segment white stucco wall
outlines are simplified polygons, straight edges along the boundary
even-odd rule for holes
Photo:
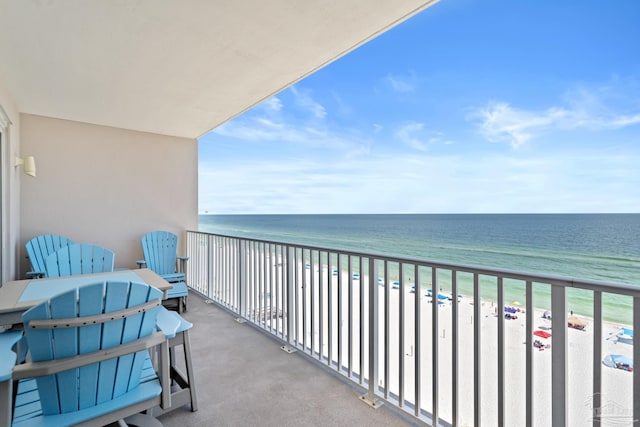
[[[136,268],[135,261],[142,258],[139,238],[147,232],[158,229],[168,230],[178,234],[182,247],[187,229],[197,229],[197,140],[146,133],[26,114],[21,114],[20,121],[22,155],[33,155],[36,159],[37,177],[33,178],[23,175],[21,181],[21,208],[20,243],[21,275],[28,268],[24,253],[24,243],[34,236],[45,233],[62,234],[76,241],[98,244],[115,251],[115,267]]]

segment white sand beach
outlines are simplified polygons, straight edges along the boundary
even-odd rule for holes
[[[421,395],[420,407],[430,412],[432,408],[432,309],[438,306],[438,409],[440,418],[449,422],[452,417],[452,301],[434,305],[423,291],[419,301],[421,335],[420,346]],[[404,399],[410,402],[414,402],[416,345],[414,340],[415,298],[409,284],[405,284],[404,290],[388,288],[389,302],[389,390],[396,396],[399,392],[399,362],[401,354],[404,362]],[[516,319],[504,320],[506,425],[519,425],[523,423],[526,405],[525,382],[526,345],[525,326],[526,316],[534,316],[534,330],[540,327],[549,328],[550,322],[542,318],[543,309],[531,313],[517,312]],[[587,425],[595,413],[592,407],[593,357],[593,332],[592,323],[590,319],[584,331],[568,328],[568,413],[569,425]],[[497,425],[498,377],[497,333],[499,317],[505,314],[493,301],[483,301],[481,308],[481,394],[482,425]],[[474,313],[473,298],[463,295],[458,301],[458,370],[459,420],[461,425],[473,426],[474,400],[474,353],[473,349]],[[602,421],[605,426],[608,413],[619,422],[621,418],[630,417],[632,409],[632,373],[602,365]],[[551,356],[553,348],[535,349],[533,355],[535,425],[546,426],[551,424]],[[359,373],[359,343],[360,337],[359,286],[360,280],[354,280],[342,271],[342,330],[341,361],[346,366],[348,359],[348,285],[352,283],[353,317],[353,372]],[[606,338],[624,325],[603,322],[603,357],[609,354],[621,354],[632,358],[632,346]],[[338,275],[332,275],[332,359],[338,361]],[[385,373],[384,344],[385,286],[376,286],[379,298],[380,332],[380,385],[384,386]],[[329,328],[327,319],[328,282],[325,266],[323,277],[323,355],[328,355]],[[316,267],[314,286],[314,349],[319,351],[319,314],[320,306],[318,272]],[[299,292],[298,302],[302,307],[304,294],[308,308],[311,300],[310,269],[300,268],[306,273],[306,292]],[[400,312],[400,295],[404,295],[404,347],[399,348]],[[311,310],[307,310],[306,332],[306,346],[311,342]],[[368,344],[366,321],[368,299],[365,291],[364,319],[365,349]],[[298,336],[302,340],[302,320],[300,319]],[[367,283],[367,276],[362,276],[363,283]],[[364,371],[369,372],[366,359]],[[533,337],[543,342],[543,338]]]

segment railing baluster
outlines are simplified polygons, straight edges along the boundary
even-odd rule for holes
[[[332,357],[333,343],[333,284],[333,280],[332,255],[329,251],[327,254],[327,310],[327,326],[328,330],[327,347],[327,364],[331,366],[333,355]]]
[[[438,329],[439,291],[439,285],[436,267],[432,267],[431,271],[432,275],[432,359],[432,423],[435,427],[439,424],[438,397],[439,399],[438,386],[439,375],[438,366],[439,333]]]
[[[322,361],[324,350],[324,322],[325,318],[324,313],[324,293],[323,256],[323,252],[319,252],[319,270],[318,274],[319,278],[318,285],[318,297],[319,307],[318,311],[319,317],[319,350],[318,359]]]
[[[268,248],[268,261],[267,267],[269,275],[269,302],[267,315],[269,316],[269,328],[270,332],[273,332],[275,328],[273,327],[274,321],[274,294],[275,290],[274,287],[276,276],[274,273],[274,260],[276,252],[275,251],[275,245],[269,243]]]
[[[261,297],[262,295],[261,304],[261,312],[260,314],[261,320],[260,320],[262,328],[267,329],[267,320],[266,316],[267,312],[268,288],[268,273],[266,267],[268,265],[267,254],[267,244],[261,244],[261,253],[262,257],[261,262]]]
[[[473,273],[474,289],[474,313],[473,317],[474,321],[474,403],[474,427],[481,427],[481,414],[482,402],[481,398],[482,394],[481,389],[481,315],[481,301],[479,277],[478,273]]]
[[[300,281],[299,272],[302,265],[302,270],[304,273],[304,266],[300,261],[298,248],[292,247],[294,256],[292,260],[290,260],[294,276],[294,284],[293,282],[294,294],[289,295],[290,298],[294,297],[294,303],[295,315],[293,316],[294,338],[293,343],[297,346],[299,345],[300,329],[299,323],[300,315],[299,305],[300,291],[299,293],[300,285]],[[288,316],[291,316],[290,312]]]
[[[348,377],[351,378],[353,374],[353,302],[353,273],[352,256],[348,254],[348,343],[347,341],[348,349]]]
[[[274,283],[275,305],[275,327],[276,335],[280,334],[282,337],[282,327],[280,319],[280,310],[281,306],[280,301],[282,294],[281,285],[282,287],[282,270],[281,265],[282,257],[281,245],[274,245],[274,259],[272,265],[273,270],[274,268]],[[273,303],[272,306],[272,318],[274,317],[273,308]]]
[[[222,269],[220,265],[220,251],[217,245],[212,246],[214,247],[209,247],[211,260],[215,268],[211,272],[209,276],[211,281],[209,287],[209,298],[215,301],[218,297],[215,292],[216,292],[216,287],[220,279],[220,273]]]
[[[637,331],[640,331],[640,297],[637,296],[633,298],[633,328],[634,332],[633,341],[633,359],[637,364],[640,360],[640,339]],[[633,420],[634,424],[640,423],[640,369],[634,369],[633,374]]]
[[[504,320],[504,309],[505,305],[504,298],[504,288],[503,277],[498,277],[497,282],[497,286],[498,328],[498,335],[497,339],[498,343],[497,349],[498,353],[497,361],[498,365],[498,379],[497,377],[498,395],[497,410],[498,426],[505,426],[505,411],[504,390],[505,380],[504,376],[505,354]]]
[[[359,282],[359,329],[359,376],[359,384],[363,384],[364,378],[364,333],[365,329],[364,310],[365,305],[364,298],[365,289],[364,282],[363,257],[359,257],[359,262],[360,269]],[[369,276],[371,273],[369,271]]]
[[[593,330],[594,334],[593,339],[593,402],[593,408],[601,408],[601,395],[602,351],[602,293],[599,291],[594,292],[593,306],[594,314]],[[600,418],[593,416],[593,425],[596,426],[600,425]]]
[[[534,406],[533,365],[533,318],[534,308],[533,299],[533,285],[531,281],[527,279],[526,284],[526,337],[525,341],[526,347],[526,369],[525,376],[526,382],[525,399],[526,411],[525,415],[526,421],[526,427],[532,427],[533,425]]]
[[[308,346],[309,341],[307,338],[307,302],[310,298],[307,298],[307,294],[309,287],[306,268],[307,263],[306,260],[305,251],[303,248],[302,253],[303,270],[302,301],[302,323],[303,321],[302,330],[303,349],[306,353]]]
[[[458,327],[459,329],[458,320],[458,298],[457,275],[457,270],[451,270],[452,302],[452,426],[457,427],[458,425],[458,383],[459,379],[458,372]]]
[[[315,298],[315,265],[314,259],[316,251],[311,251],[311,260],[310,283],[310,308],[311,314],[310,318],[311,336],[311,355],[313,356],[315,353],[315,345],[316,341],[315,337],[316,333],[316,307]]]
[[[243,254],[245,250],[245,242],[241,241],[237,248],[238,253],[237,257],[238,261],[237,263],[238,267],[238,285],[239,305],[238,310],[240,318],[246,317],[246,299],[247,291],[246,268],[246,260]]]
[[[398,315],[399,325],[399,331],[398,358],[399,356],[398,366],[399,370],[398,375],[398,405],[402,408],[404,405],[405,396],[404,395],[404,373],[405,369],[404,364],[405,334],[405,294],[404,271],[404,264],[400,262],[399,267],[399,311]]]
[[[414,394],[414,414],[416,417],[420,417],[421,411],[421,340],[421,305],[420,303],[422,290],[420,276],[420,270],[417,264],[414,267],[414,274],[416,290],[414,297],[414,345],[415,349],[414,356],[414,369],[415,373]]]
[[[566,299],[566,289],[558,285],[552,285],[552,328],[553,332],[552,339],[552,393],[551,397],[552,407],[552,425],[555,427],[563,427],[567,425],[567,346],[567,322]]]
[[[286,307],[287,312],[286,319],[286,335],[289,348],[293,348],[295,346],[294,333],[294,318],[297,318],[297,313],[294,317],[294,310],[297,312],[297,307],[295,304],[296,300],[295,297],[296,293],[295,290],[296,286],[295,273],[297,270],[297,263],[295,259],[295,248],[287,245],[286,248],[286,264],[283,260],[283,270],[285,265],[287,268],[287,273],[285,282],[287,287],[286,298]]]
[[[223,279],[220,285],[219,296],[224,305],[228,308],[229,307],[228,300],[226,295],[229,282],[230,282],[229,273],[231,268],[230,265],[230,258],[229,254],[231,249],[230,246],[232,242],[231,239],[226,239],[224,247],[223,256],[224,270],[224,274]]]
[[[251,249],[252,253],[252,265],[253,287],[253,291],[252,318],[255,323],[259,322],[258,315],[260,306],[259,291],[259,278],[258,255],[257,242],[254,242]]]
[[[249,272],[248,276],[251,289],[251,300],[249,308],[249,318],[252,322],[256,322],[256,311],[257,297],[258,295],[256,291],[256,259],[255,242],[249,242],[247,255],[249,258]]]
[[[342,372],[343,358],[343,335],[342,331],[343,313],[343,291],[342,287],[343,277],[342,258],[340,254],[336,254],[337,258],[337,267],[338,273],[337,278],[338,280],[337,285],[337,308],[338,312],[337,321],[337,356],[337,368],[338,372]]]
[[[378,387],[379,371],[379,326],[378,322],[379,318],[379,295],[377,281],[378,273],[377,260],[370,256],[369,261],[369,267],[368,284],[369,289],[368,322],[369,334],[368,359],[369,363],[368,394],[362,398],[371,406],[376,407],[379,405],[376,391]]]
[[[383,263],[384,275],[384,347],[383,351],[384,353],[384,395],[385,399],[389,399],[389,385],[390,365],[389,361],[390,351],[390,315],[389,311],[390,301],[390,291],[391,287],[389,282],[388,265],[386,259]]]

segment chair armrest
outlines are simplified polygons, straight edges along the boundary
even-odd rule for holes
[[[138,264],[138,268],[142,268],[144,264],[145,265],[146,265],[146,261],[144,260],[138,260],[139,261],[136,261],[137,266]]]
[[[156,321],[156,329],[161,332],[165,334],[166,338],[169,339],[174,338],[180,325],[180,320],[173,316],[171,312],[164,307],[162,305],[159,309]]]
[[[7,331],[0,334],[0,381],[4,381],[8,380],[12,377],[12,373],[16,365],[17,355],[15,347],[22,337],[22,331]]]
[[[22,331],[8,331],[0,333],[0,426],[11,426],[13,415],[13,396],[14,384],[12,380],[17,358],[18,358],[16,349],[23,336]]]
[[[133,353],[153,347],[167,342],[164,334],[159,331],[145,337],[131,342],[107,349],[75,356],[48,361],[27,363],[15,366],[13,370],[13,376],[14,380],[50,375],[110,359],[124,355]]]

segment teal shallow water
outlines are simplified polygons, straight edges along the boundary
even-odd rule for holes
[[[485,214],[455,215],[438,214],[431,215],[200,215],[200,231],[244,237],[410,257],[462,264],[483,266],[640,286],[640,214]],[[631,320],[631,298],[605,294],[603,301],[603,314],[607,320],[629,324]],[[592,294],[585,291],[569,290],[569,309],[586,316],[592,316]],[[505,285],[505,301],[524,301],[524,286],[521,282],[509,281]],[[542,308],[550,308],[550,296],[548,287],[536,286],[534,290],[534,306]],[[494,281],[482,280],[482,298],[496,299],[496,287]],[[460,275],[459,280],[460,293],[472,294],[471,276]],[[450,277],[439,277],[438,285],[447,290]],[[423,282],[422,287],[430,287],[430,283]]]

